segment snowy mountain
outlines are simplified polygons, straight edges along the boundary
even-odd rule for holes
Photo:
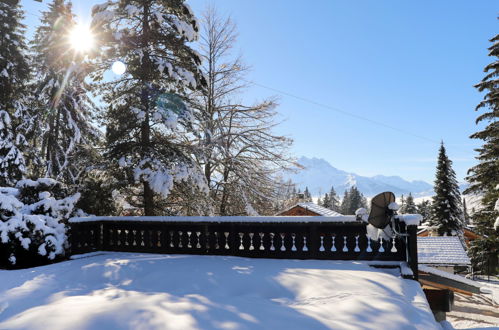
[[[297,173],[289,174],[285,177],[290,179],[298,185],[302,190],[307,186],[314,197],[329,191],[332,185],[340,197],[342,196],[344,191],[355,185],[365,196],[372,196],[384,191],[391,191],[398,195],[412,193],[415,197],[431,195],[433,192],[433,186],[425,181],[409,181],[397,176],[387,176],[379,175],[372,177],[367,177],[341,170],[334,167],[324,159],[301,157],[297,162],[306,168]]]

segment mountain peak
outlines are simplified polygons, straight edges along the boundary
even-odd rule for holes
[[[378,175],[371,177],[367,177],[337,169],[324,159],[315,157],[310,158],[303,156],[298,159],[298,163],[306,168],[294,174],[287,174],[286,177],[290,179],[303,189],[307,186],[312,194],[316,196],[329,191],[333,186],[339,195],[344,191],[355,185],[365,196],[373,196],[378,193],[385,191],[391,191],[398,195],[411,193],[416,196],[427,193],[433,189],[432,185],[423,181],[408,181],[398,176],[390,176]]]

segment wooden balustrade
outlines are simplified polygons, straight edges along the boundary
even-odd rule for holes
[[[409,244],[402,238],[374,241],[366,236],[366,224],[361,222],[304,222],[294,222],[251,221],[192,221],[144,221],[139,219],[132,221],[114,220],[111,216],[101,218],[94,218],[90,221],[70,222],[70,232],[71,254],[78,254],[101,250],[106,251],[140,252],[178,254],[223,255],[263,258],[319,259],[340,260],[367,260],[408,261],[415,247],[411,240],[416,240],[415,235],[408,237]]]

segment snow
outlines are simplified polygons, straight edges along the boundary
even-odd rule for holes
[[[71,223],[77,223],[97,221],[131,221],[135,222],[139,221],[152,222],[215,222],[219,223],[226,222],[240,222],[275,223],[288,222],[303,223],[316,222],[320,223],[337,222],[356,222],[355,216],[341,216],[335,217],[313,216],[302,216],[298,217],[294,216],[116,216],[112,217],[98,216],[91,216],[89,217],[74,217],[68,220]]]
[[[136,182],[148,182],[152,190],[157,193],[167,197],[176,182],[189,181],[197,188],[204,192],[208,192],[208,186],[206,182],[205,177],[200,171],[199,168],[183,163],[164,164],[161,160],[146,158],[141,160],[136,168],[134,168],[134,178]]]
[[[39,255],[44,256],[52,260],[58,255],[64,254],[64,246],[66,242],[66,229],[62,220],[68,218],[73,211],[74,206],[80,197],[79,193],[57,200],[47,191],[37,192],[38,201],[33,202],[29,196],[22,196],[27,192],[18,193],[27,188],[47,189],[49,190],[60,183],[52,179],[46,178],[41,178],[35,181],[31,180],[19,180],[15,189],[0,189],[0,209],[3,213],[0,223],[0,241],[15,251],[16,245],[28,250],[37,251]],[[13,254],[8,258],[11,263],[18,262],[18,256]]]
[[[369,215],[368,211],[364,208],[360,208],[355,211],[355,213],[356,217],[361,219],[364,222],[368,222]]]
[[[494,225],[494,229],[497,230],[499,227],[499,216],[498,216],[495,221]],[[498,199],[495,204],[494,210],[497,212],[499,212],[499,199]]]
[[[388,205],[388,209],[395,211],[399,210],[400,207],[396,202],[392,202]]]
[[[249,259],[245,258],[212,256],[139,254],[111,252],[31,269],[11,271],[0,270],[0,329],[112,329],[123,328],[146,329],[291,329],[441,329],[434,319],[419,283],[401,278],[398,269],[376,269],[363,262],[343,261]]]
[[[462,276],[456,274],[452,274],[448,272],[431,267],[424,265],[419,264],[421,265],[418,265],[418,270],[426,273],[436,275],[453,280],[457,282],[463,283],[474,287],[481,288],[482,286],[479,282],[470,280]]]
[[[469,265],[471,264],[470,260],[465,251],[461,241],[458,236],[432,236],[428,237],[417,237],[418,253],[418,260],[420,264],[447,265]]]
[[[343,215],[339,213],[324,207],[318,205],[312,202],[301,202],[293,206],[288,209],[289,210],[297,206],[301,207],[305,209],[309,210],[322,216],[333,217],[341,216]]]
[[[397,215],[396,217],[399,221],[404,222],[407,226],[412,225],[418,226],[423,219],[423,217],[419,214],[400,214],[402,215]]]

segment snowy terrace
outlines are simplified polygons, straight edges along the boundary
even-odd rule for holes
[[[140,252],[171,254],[224,255],[258,258],[347,260],[359,260],[407,262],[412,270],[412,276],[417,277],[417,266],[416,225],[407,226],[408,236],[388,239],[379,238],[373,241],[367,233],[367,223],[357,220],[355,216],[325,217],[321,216],[293,217],[263,217],[91,217],[70,219],[70,232],[71,254],[77,254],[100,251]],[[402,224],[402,230],[406,232],[406,227]]]
[[[250,329],[439,329],[418,282],[402,278],[399,269],[370,267],[370,261],[349,261],[269,259],[254,259],[225,256],[170,255],[109,252],[101,252],[46,266],[22,270],[0,271],[0,329]]]

